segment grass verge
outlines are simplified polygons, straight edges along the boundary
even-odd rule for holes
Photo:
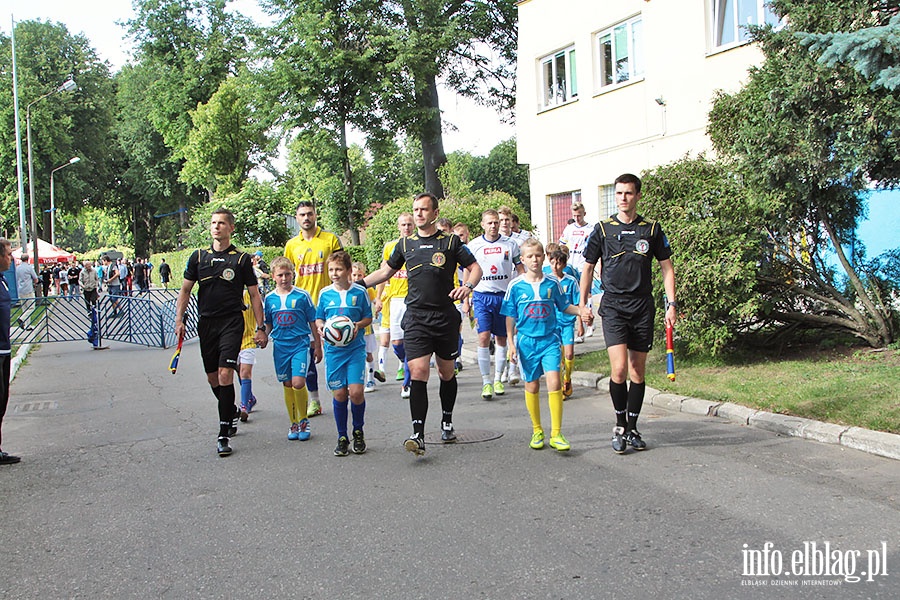
[[[760,354],[721,361],[697,359],[676,360],[676,382],[671,382],[666,378],[665,352],[654,349],[648,357],[646,381],[650,387],[669,393],[715,401],[730,402],[770,412],[798,416],[838,424],[896,433],[900,433],[900,350],[892,349],[878,351],[851,347],[826,350],[811,348],[792,350],[789,355],[770,357]],[[605,350],[576,356],[575,369],[606,373],[610,370]]]

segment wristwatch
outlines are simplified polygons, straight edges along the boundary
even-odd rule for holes
[[[677,301],[666,301],[666,309],[670,308],[668,307],[673,307],[677,309]]]
[[[262,326],[258,326],[256,327],[256,331],[265,331],[266,329],[266,328],[263,324]]]
[[[474,290],[475,287],[476,286],[469,282],[465,282],[463,285],[471,290]]]

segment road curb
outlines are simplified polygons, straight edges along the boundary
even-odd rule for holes
[[[681,412],[700,416],[717,417],[731,422],[764,430],[780,435],[802,438],[845,447],[900,461],[900,435],[823,422],[810,419],[762,411],[731,403],[721,403],[667,393],[648,387],[645,393],[646,402],[655,407],[674,412]],[[588,377],[589,372],[579,372],[582,376],[577,380],[573,377],[573,384],[588,383],[587,387],[606,389],[609,379],[593,373],[594,378]],[[597,378],[594,386],[589,384]]]
[[[15,379],[17,372],[29,353],[33,345],[29,343],[19,346],[16,355],[12,358],[10,368],[10,383]]]

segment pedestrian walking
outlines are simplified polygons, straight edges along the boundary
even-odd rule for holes
[[[651,270],[654,257],[659,263],[666,296],[665,324],[674,326],[676,320],[675,273],[671,259],[672,251],[660,224],[637,213],[637,205],[641,197],[641,179],[627,172],[615,179],[615,196],[618,212],[595,226],[584,252],[584,263],[581,275],[581,313],[586,326],[593,322],[593,313],[588,305],[595,266],[601,265],[601,280],[604,290],[599,310],[610,363],[609,390],[616,416],[616,425],[613,432],[612,447],[616,453],[624,453],[629,445],[636,450],[645,450],[646,444],[636,427],[644,397],[646,360],[653,341],[655,305],[652,290]]]
[[[212,212],[209,229],[213,244],[209,248],[196,250],[189,257],[184,274],[184,280],[177,299],[175,333],[180,339],[185,333],[185,314],[193,287],[199,283],[197,302],[199,317],[197,328],[203,365],[207,380],[218,403],[219,427],[216,449],[220,457],[232,454],[230,439],[236,432],[239,412],[235,403],[234,374],[237,365],[244,325],[242,313],[244,288],[248,290],[257,324],[255,339],[261,348],[268,342],[261,299],[249,256],[235,248],[230,239],[235,229],[235,220],[232,212],[222,207]]]
[[[455,234],[447,234],[437,229],[436,222],[439,217],[438,198],[426,191],[416,196],[413,202],[413,217],[417,232],[400,239],[386,262],[377,270],[364,279],[367,287],[386,281],[405,265],[408,275],[408,293],[406,299],[406,312],[402,321],[407,361],[411,376],[409,401],[413,433],[404,443],[404,448],[417,455],[425,454],[424,430],[428,404],[427,384],[430,371],[429,364],[431,356],[435,354],[440,383],[442,441],[449,443],[457,441],[452,419],[457,395],[455,361],[458,356],[458,338],[461,319],[453,301],[468,297],[482,277],[482,271],[472,254]],[[458,265],[468,269],[466,281],[460,287],[453,287]]]

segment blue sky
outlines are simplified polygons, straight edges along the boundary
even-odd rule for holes
[[[858,232],[860,239],[865,243],[867,251],[867,257],[871,259],[886,251],[900,247],[900,190],[872,192],[867,202],[869,206],[868,218],[859,225]]]

